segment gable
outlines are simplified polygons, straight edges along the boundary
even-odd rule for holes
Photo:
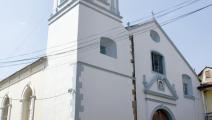
[[[147,50],[147,49],[143,51],[156,51],[157,51],[162,54],[162,55],[166,57],[169,56],[173,56],[173,55],[179,60],[176,62],[180,62],[181,66],[182,65],[187,67],[183,67],[186,69],[188,68],[191,74],[192,72],[193,76],[192,74],[193,77],[194,75],[197,80],[198,78],[196,73],[191,66],[178,49],[174,44],[169,37],[162,28],[159,24],[155,19],[152,19],[152,20],[145,22],[141,24],[134,25],[126,28],[129,32],[131,34],[135,36],[135,40],[139,41],[143,41],[135,43],[139,45],[137,45],[137,48],[141,49],[150,48]],[[151,40],[150,35],[150,31],[152,31],[153,30],[158,31],[161,37],[161,41],[159,42],[158,42]],[[148,42],[151,41],[155,43]],[[144,46],[140,45],[143,44]],[[181,62],[182,60],[183,62],[183,63]],[[177,57],[178,56],[180,57]]]
[[[164,34],[168,41],[179,55],[181,58],[186,64],[193,74],[193,76],[194,74],[197,79],[198,79],[198,77],[196,73],[189,63],[182,54],[176,46],[172,41],[170,38],[162,28],[156,20],[154,20],[155,23],[163,34]]]

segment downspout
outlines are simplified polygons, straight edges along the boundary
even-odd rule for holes
[[[136,81],[135,77],[136,79],[135,72],[135,57],[134,42],[134,37],[135,36],[131,35],[129,37],[131,44],[131,54],[132,58],[131,61],[133,69],[132,76],[133,80],[132,78],[133,89],[132,92],[133,96],[132,107],[133,108],[134,120],[137,120],[137,102],[136,87]]]

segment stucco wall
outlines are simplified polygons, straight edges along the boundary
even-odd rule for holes
[[[132,107],[132,101],[133,97],[131,93],[132,91],[132,83],[130,78],[123,75],[122,75],[96,67],[84,64],[78,64],[78,68],[77,83],[76,116],[76,120],[109,120],[132,120],[133,118]]]
[[[108,13],[103,14],[100,12],[105,12],[99,8],[95,8],[98,10],[94,10],[83,4],[81,6],[80,4],[79,19],[79,26],[78,47],[89,46],[78,50],[78,61],[81,61],[105,68],[110,70],[122,73],[127,75],[131,75],[132,73],[132,66],[130,63],[131,56],[130,55],[130,45],[129,36],[127,31],[117,17],[110,14],[107,16]],[[102,54],[100,54],[100,38],[102,37],[106,37],[110,38],[115,41],[115,42],[117,46],[117,58],[113,58]]]
[[[1,89],[0,94],[1,99],[0,100],[1,106],[2,108],[3,101],[2,97],[6,96],[7,94],[10,99],[12,107],[10,116],[11,120],[22,120],[21,116],[22,114],[22,102],[24,91],[28,86],[32,89],[33,93],[33,96],[36,96],[35,104],[34,109],[34,120],[49,120],[47,119],[56,120],[61,119],[63,120],[74,119],[74,106],[75,106],[73,94],[68,93],[68,89],[74,88],[75,87],[74,82],[76,77],[74,77],[76,73],[75,71],[76,67],[75,65],[65,64],[67,65],[53,66],[49,67],[48,65],[46,68],[46,63],[44,64],[44,63],[39,65],[24,72],[23,71],[18,75],[13,78],[10,79],[11,83],[17,79],[19,81],[15,83],[8,87],[4,88]],[[35,71],[36,69],[40,69],[39,72],[32,74],[32,71]]]
[[[200,93],[197,89],[197,87],[199,84],[198,80],[196,76],[189,67],[170,42],[163,32],[161,31],[153,20],[152,22],[149,22],[136,29],[131,30],[130,33],[134,35],[135,44],[136,68],[137,91],[138,103],[138,112],[139,120],[150,120],[152,111],[156,106],[163,105],[169,108],[172,112],[177,120],[202,120],[204,117],[204,113],[203,109],[202,100]],[[164,77],[168,79],[172,86],[174,83],[175,88],[178,98],[177,100],[168,100],[160,97],[150,96],[154,98],[150,100],[145,99],[150,97],[144,94],[144,87],[143,83],[144,77],[147,82],[150,82],[153,77],[156,73],[152,71],[151,51],[156,51],[163,55],[165,64],[165,73]],[[183,93],[182,74],[186,74],[191,77],[192,81],[193,88],[192,88],[195,99],[189,99],[185,98]],[[153,41],[150,37],[150,30],[153,29],[159,33],[160,37],[160,42]],[[152,90],[155,91],[159,91],[153,87]],[[163,92],[166,94],[168,93]],[[186,115],[185,113],[186,110]]]

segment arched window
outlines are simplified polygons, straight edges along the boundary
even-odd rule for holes
[[[182,77],[183,83],[183,87],[184,97],[189,98],[193,98],[193,94],[192,81],[190,77],[191,76],[189,76],[185,74],[183,74]]]
[[[11,109],[10,104],[10,100],[8,96],[7,96],[4,98],[2,111],[2,115],[1,118],[2,116],[1,120],[9,120],[9,117],[10,107]]]
[[[115,42],[109,38],[103,37],[102,36],[100,43],[100,53],[114,58],[117,58],[117,47]]]
[[[24,92],[23,96],[22,107],[22,120],[33,120],[34,108],[35,97],[33,95],[32,89],[29,87],[27,87]]]
[[[152,69],[153,71],[158,73],[163,74],[165,73],[164,63],[164,59],[162,55],[156,52],[151,52],[152,65]]]

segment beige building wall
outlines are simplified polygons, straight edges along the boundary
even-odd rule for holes
[[[212,113],[212,90],[211,90],[204,92],[206,105],[207,105],[207,111],[208,113]]]
[[[201,82],[200,86],[198,87],[202,92],[202,97],[204,101],[204,105],[206,116],[210,117],[212,113],[212,88],[211,90],[212,86],[212,69],[211,67],[207,67],[203,69],[199,74],[199,78]]]

